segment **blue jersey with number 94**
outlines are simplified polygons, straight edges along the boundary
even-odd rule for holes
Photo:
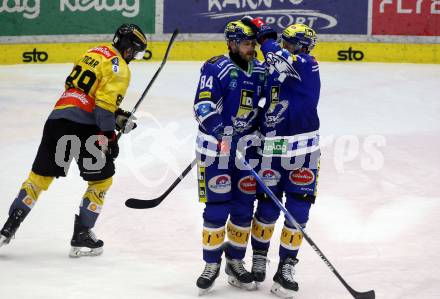
[[[258,126],[258,103],[262,94],[265,82],[265,68],[260,62],[254,59],[250,62],[247,72],[238,67],[229,57],[222,55],[211,58],[201,67],[201,74],[194,102],[194,110],[195,116],[199,124],[199,138],[216,142],[225,127],[232,127],[235,136],[238,137],[255,132]],[[198,142],[198,147],[202,147],[206,148],[206,144],[202,146],[202,142]],[[207,135],[213,136],[210,139]]]

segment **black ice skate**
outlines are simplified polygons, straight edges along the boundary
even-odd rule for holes
[[[12,213],[4,225],[0,232],[0,247],[9,243],[14,236],[22,221],[23,221],[27,214],[24,209],[20,209],[16,208]]]
[[[268,262],[267,255],[268,252],[265,250],[254,250],[253,252],[252,265],[252,269],[251,271],[253,275],[255,283],[258,287],[258,284],[264,281],[266,276],[266,266]]]
[[[271,289],[271,292],[279,297],[286,299],[292,299],[296,291],[298,291],[298,286],[297,282],[293,278],[295,271],[294,266],[298,263],[298,259],[290,257],[288,257],[283,260],[285,261],[280,261],[277,271],[273,279],[274,283]]]
[[[225,271],[228,276],[228,283],[236,287],[251,291],[256,289],[256,287],[252,273],[251,273],[244,268],[244,261],[235,259],[226,259],[226,264]]]
[[[211,290],[214,285],[215,280],[219,275],[221,263],[221,259],[218,263],[207,263],[206,262],[205,267],[203,272],[197,280],[196,284],[199,289],[199,296],[201,296],[207,293]]]
[[[75,220],[74,231],[73,236],[71,242],[71,249],[69,255],[70,257],[93,256],[97,256],[103,254],[103,247],[104,243],[102,240],[98,240],[94,234],[89,228],[82,226],[79,220],[79,216],[75,214]]]

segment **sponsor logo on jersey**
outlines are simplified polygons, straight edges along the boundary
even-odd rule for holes
[[[232,69],[229,74],[231,79],[235,79],[238,78],[238,73],[236,69]]]
[[[237,86],[237,81],[234,79],[232,79],[229,84],[229,88],[230,90],[234,90]]]
[[[238,133],[242,133],[249,129],[255,124],[256,118],[258,114],[258,108],[256,108],[250,111],[244,111],[242,115],[240,112],[242,111],[239,111],[239,116],[235,117],[233,116],[231,117],[232,125],[234,129],[234,131]]]
[[[112,68],[113,72],[118,73],[119,71],[119,61],[118,57],[116,57],[111,60],[112,64]]]
[[[264,143],[263,155],[283,155],[287,154],[288,146],[288,141],[285,139],[280,139],[278,140],[266,140]]]
[[[259,171],[259,174],[261,177],[266,186],[272,187],[270,186],[276,186],[280,180],[281,176],[279,172],[272,169],[264,169]]]
[[[35,204],[35,202],[31,197],[27,196],[21,201],[25,204],[25,205],[32,209]]]
[[[199,197],[203,198],[206,197],[206,190],[204,186],[199,186]]]
[[[70,90],[64,92],[61,97],[61,99],[68,98],[74,98],[78,100],[84,105],[89,105],[89,101],[87,95],[83,93],[80,91],[72,89],[68,89]]]
[[[251,110],[253,109],[253,102],[254,92],[255,91],[242,89],[241,91],[240,108],[240,109]]]
[[[116,56],[116,53],[112,51],[106,46],[99,46],[89,50],[88,52],[95,53],[102,55],[108,59],[114,56]]]
[[[211,98],[211,92],[209,91],[202,91],[204,92],[200,92],[199,95],[199,99]]]
[[[206,190],[205,171],[205,167],[200,166],[199,168],[198,166],[198,187],[199,199],[201,202],[205,202],[207,201],[206,194]]]
[[[261,73],[259,75],[259,79],[260,81],[264,81],[265,79],[265,74]]]
[[[101,206],[97,205],[96,203],[90,202],[88,206],[87,207],[88,210],[99,214],[101,211]]]
[[[307,168],[299,168],[301,169],[297,169],[290,172],[289,178],[292,183],[296,185],[303,186],[312,184],[315,180],[315,176],[312,170],[311,170]]]
[[[210,179],[208,183],[208,187],[212,192],[216,193],[223,194],[227,193],[231,191],[231,179],[229,175],[219,175]]]
[[[280,90],[280,86],[272,86],[271,89],[271,104],[274,104],[279,103],[279,96]]]
[[[252,176],[247,176],[239,180],[238,185],[239,190],[244,193],[247,194],[255,194],[256,192],[256,183],[257,185],[256,179]]]

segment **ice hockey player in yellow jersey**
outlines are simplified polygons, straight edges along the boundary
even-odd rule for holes
[[[77,59],[71,72],[65,82],[65,90],[57,101],[44,126],[42,139],[30,173],[12,204],[9,211],[9,217],[0,232],[0,246],[8,244],[14,236],[18,228],[35,204],[41,192],[47,190],[54,178],[66,176],[72,159],[76,159],[81,177],[89,184],[82,198],[78,215],[75,214],[74,229],[69,256],[74,257],[100,255],[103,251],[103,241],[96,238],[92,231],[103,205],[106,192],[109,190],[115,170],[114,162],[119,152],[115,129],[127,133],[136,126],[131,120],[130,113],[119,108],[128,88],[130,77],[129,63],[134,59],[142,59],[147,45],[146,36],[136,24],[123,24],[117,30],[114,36],[112,46],[98,46],[89,50]]]

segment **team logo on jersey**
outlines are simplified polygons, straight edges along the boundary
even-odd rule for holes
[[[315,176],[312,170],[311,170],[307,168],[300,168],[290,172],[289,177],[290,181],[294,184],[296,185],[303,186],[312,184],[315,180]]]
[[[208,183],[208,187],[212,192],[216,193],[223,194],[227,193],[231,191],[231,177],[228,175],[219,175],[210,179]]]
[[[259,171],[259,174],[261,177],[266,186],[272,187],[270,186],[276,186],[280,180],[281,176],[279,172],[272,169],[264,169]]]
[[[275,105],[272,105],[274,103],[271,103],[271,106],[268,110],[265,115],[264,114],[265,119],[264,123],[266,127],[271,128],[273,128],[278,124],[280,123],[286,118],[282,116],[287,109],[289,104],[287,100],[283,100],[278,103],[275,102]]]
[[[265,81],[265,74],[261,73],[259,75],[259,80],[261,81]]]
[[[119,61],[118,57],[116,57],[111,60],[112,64],[112,69],[114,73],[118,73],[119,71]]]
[[[271,75],[275,71],[279,74],[278,81],[282,83],[287,77],[292,77],[302,81],[301,77],[292,65],[287,59],[280,55],[276,54],[270,51],[267,55],[266,59],[267,63],[269,66],[269,72]],[[293,58],[292,61],[293,63]]]
[[[239,180],[238,185],[239,190],[244,193],[247,194],[255,194],[256,192],[256,183],[257,185],[256,179],[252,176],[247,176]]]

